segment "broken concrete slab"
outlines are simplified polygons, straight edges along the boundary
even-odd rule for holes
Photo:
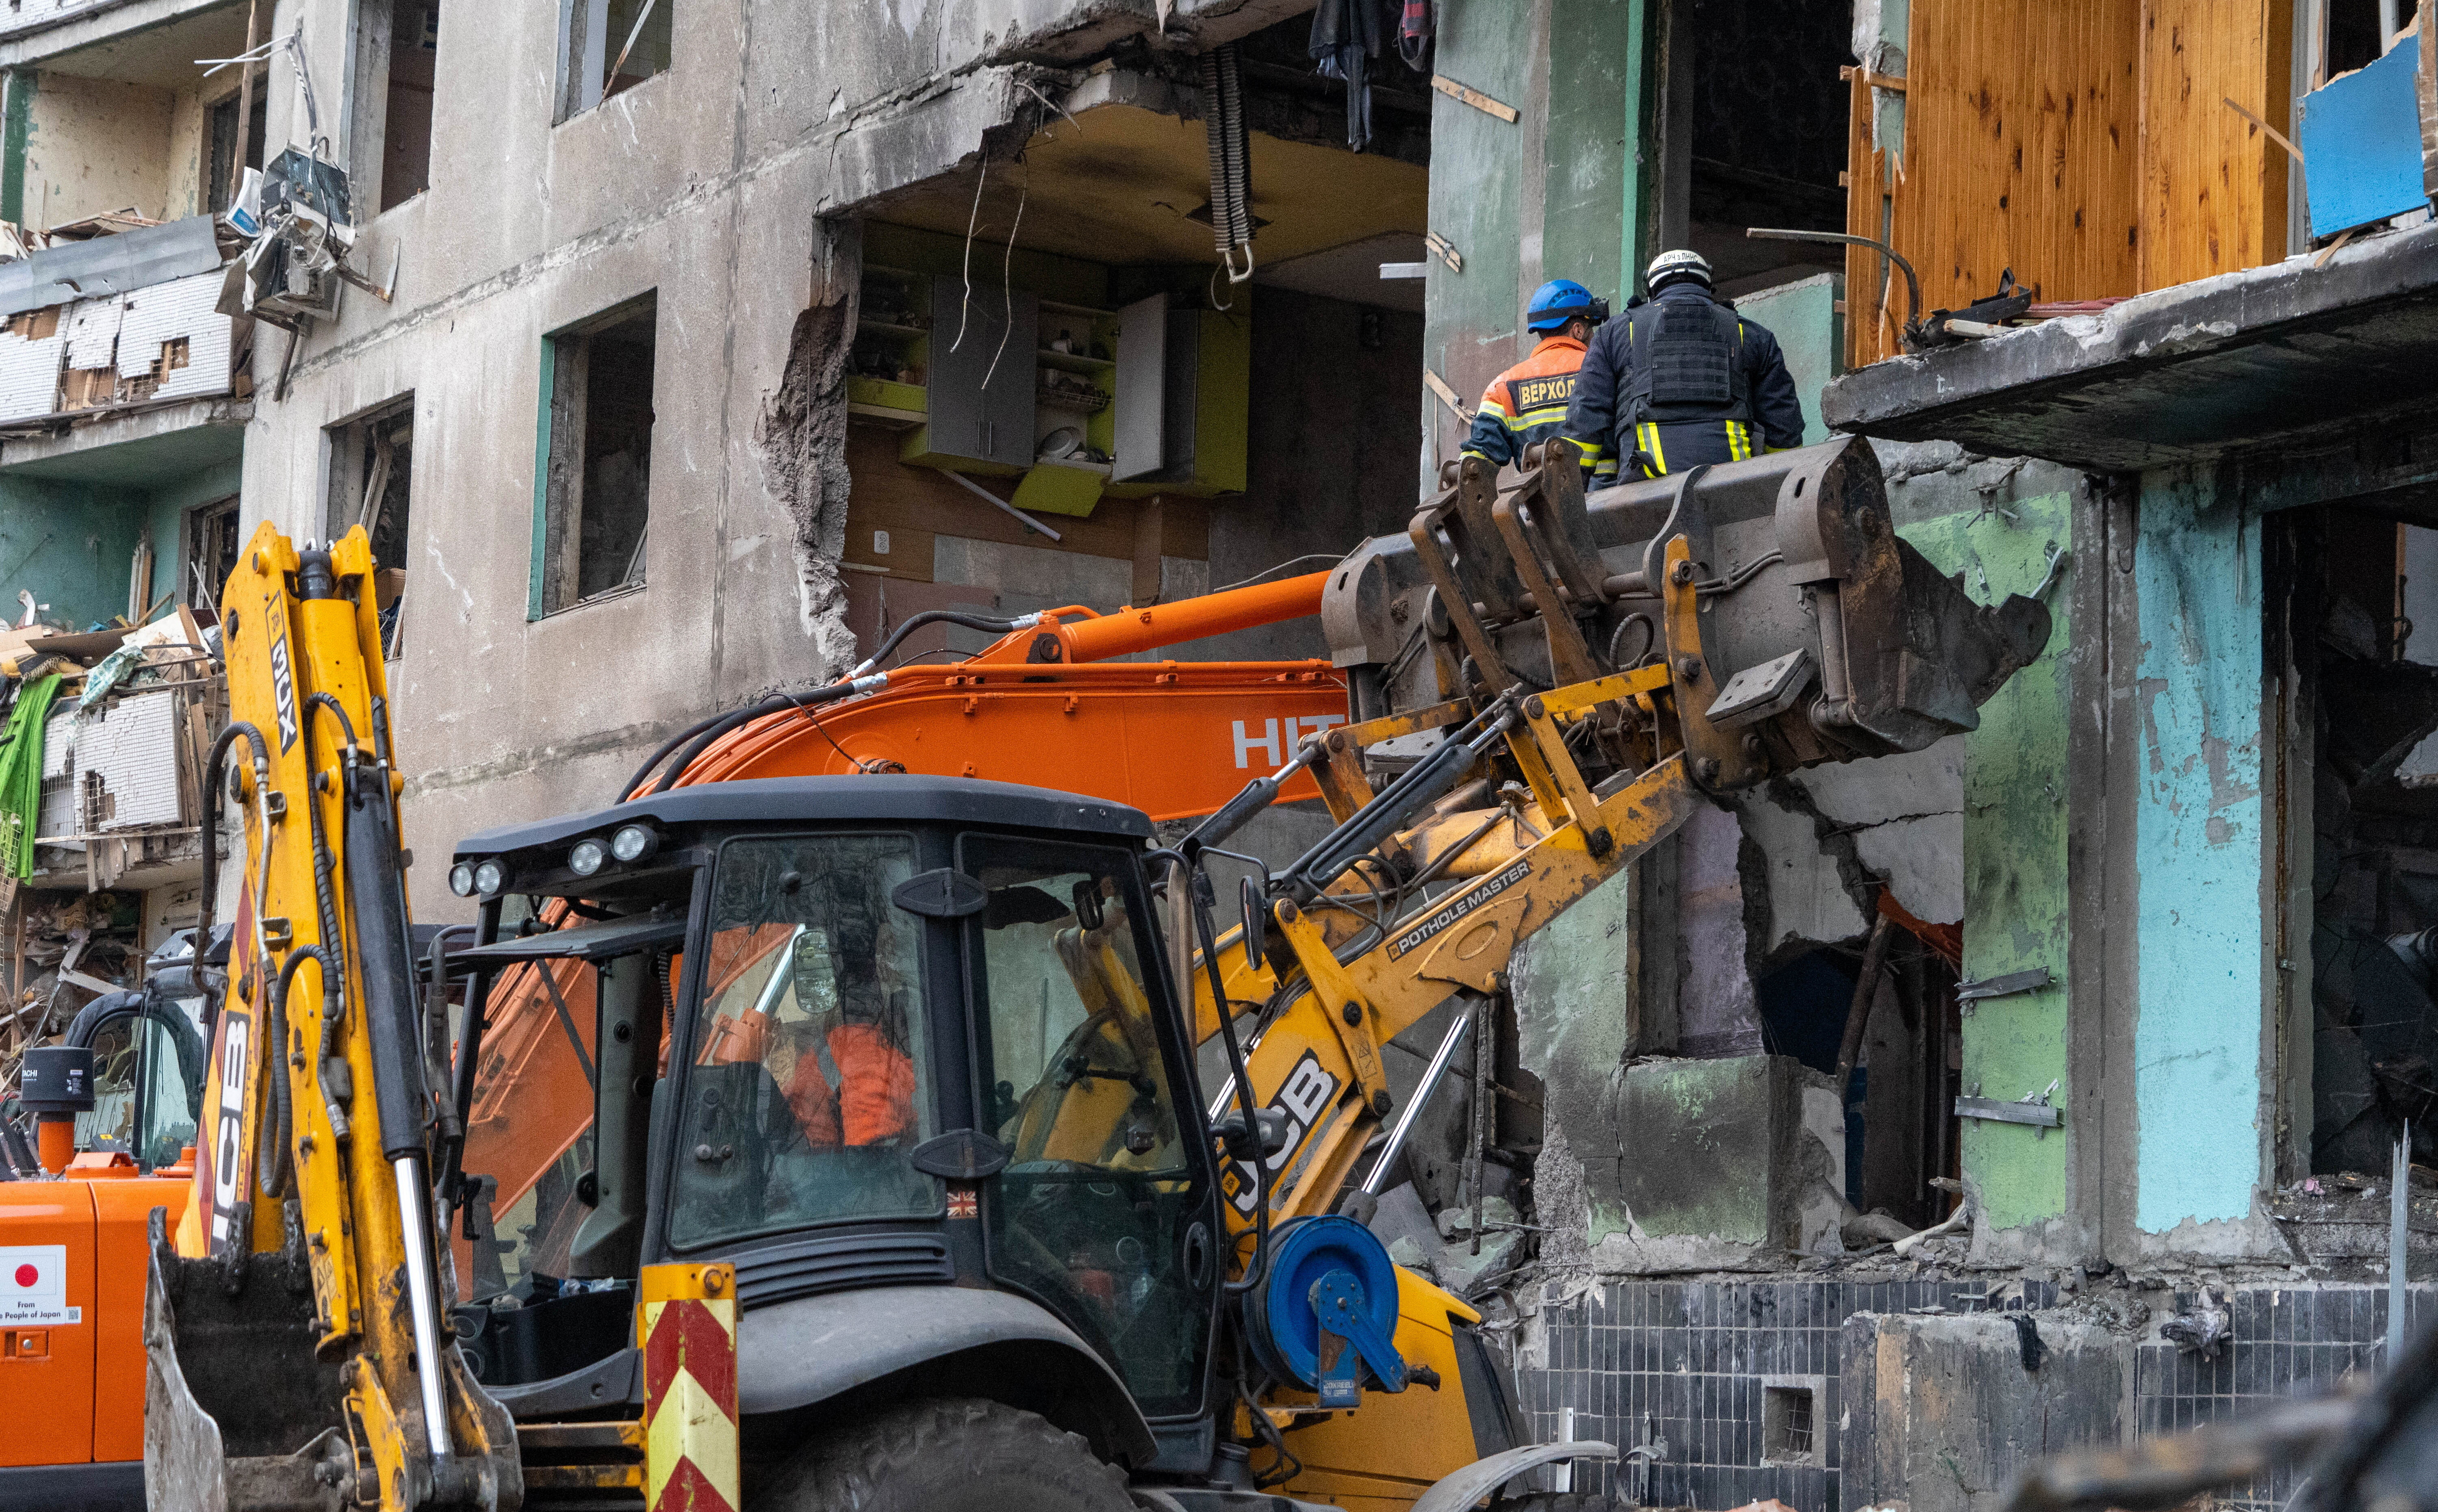
[[[2139,470],[2295,442],[2337,427],[2429,408],[2428,355],[2438,343],[2438,290],[2427,272],[2438,248],[2438,224],[2362,237],[2323,260],[2309,255],[2136,295],[2097,315],[2065,317],[1979,343],[1877,362],[1837,378],[1823,395],[1823,415],[1831,428],[1896,441],[1948,440],[1986,453],[2041,457],[2094,471]]]
[[[1840,1409],[1834,1415],[1840,1455],[1842,1504],[1860,1507],[1899,1502],[1913,1512],[1999,1512],[2017,1476],[2032,1460],[2067,1450],[2119,1441],[2129,1435],[2133,1377],[2132,1336],[2050,1313],[2018,1312],[1968,1316],[1909,1316],[1860,1313],[1847,1317],[1841,1335]]]
[[[1609,1127],[1570,1131],[1570,1147],[1582,1152],[1583,1203],[1600,1230],[1589,1248],[1592,1265],[1601,1273],[1648,1275],[1698,1270],[1777,1267],[1793,1253],[1837,1252],[1845,1158],[1843,1120],[1823,1079],[1789,1057],[1750,1056],[1713,1060],[1652,1060],[1629,1066],[1620,1077]],[[1541,1222],[1555,1225],[1545,1175]]]

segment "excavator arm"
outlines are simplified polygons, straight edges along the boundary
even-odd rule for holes
[[[241,810],[244,871],[229,979],[204,983],[213,1049],[203,1097],[213,1126],[196,1163],[195,1195],[172,1238],[157,1215],[146,1304],[148,1501],[158,1507],[446,1507],[511,1512],[522,1500],[514,1433],[504,1413],[472,1384],[448,1334],[432,1198],[431,1148],[448,1117],[412,968],[387,704],[369,544],[361,527],[327,550],[300,553],[266,523],[245,550],[221,600],[232,719],[207,764],[207,798]],[[208,933],[217,901],[207,869],[202,934]]]

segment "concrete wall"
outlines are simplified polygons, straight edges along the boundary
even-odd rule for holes
[[[636,761],[672,729],[768,689],[825,678],[850,648],[834,563],[842,519],[798,515],[792,457],[767,441],[766,417],[789,377],[790,337],[832,263],[832,246],[809,208],[837,199],[835,164],[864,149],[889,172],[927,175],[979,149],[980,132],[906,144],[898,90],[1025,40],[1073,8],[1053,5],[857,7],[716,0],[690,9],[670,70],[555,127],[556,13],[549,6],[450,9],[439,34],[433,189],[364,225],[360,265],[385,271],[402,248],[394,304],[348,293],[342,319],[310,334],[296,354],[285,400],[269,397],[288,339],[268,333],[257,356],[258,412],[246,450],[246,529],[266,516],[297,537],[321,534],[326,427],[410,391],[416,396],[415,532],[394,695],[409,771],[408,844],[437,855],[472,829],[610,799]],[[650,534],[643,591],[527,622],[544,335],[649,290],[658,297]],[[332,0],[283,0],[269,29],[283,36],[301,23],[326,122],[338,122],[348,8]],[[270,70],[270,139],[284,142],[304,130],[292,67]],[[464,912],[424,868],[415,903],[434,919]]]
[[[107,212],[132,208],[144,217],[164,220],[185,210],[171,207],[171,134],[175,111],[172,91],[60,73],[42,73],[32,101],[26,158],[24,215],[27,223],[40,229]]]

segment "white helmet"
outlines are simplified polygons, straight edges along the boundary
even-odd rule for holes
[[[1663,252],[1652,260],[1646,271],[1646,288],[1654,295],[1666,285],[1688,279],[1698,280],[1705,290],[1714,287],[1712,269],[1705,257],[1688,248]]]

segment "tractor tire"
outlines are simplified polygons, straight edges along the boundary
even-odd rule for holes
[[[1489,1503],[1495,1512],[1627,1512],[1634,1504],[1608,1493],[1597,1492],[1527,1492]]]
[[[1097,1458],[1083,1436],[1058,1429],[1038,1415],[980,1398],[929,1399],[897,1406],[822,1438],[792,1460],[753,1501],[753,1512],[1135,1512],[1121,1469]]]

